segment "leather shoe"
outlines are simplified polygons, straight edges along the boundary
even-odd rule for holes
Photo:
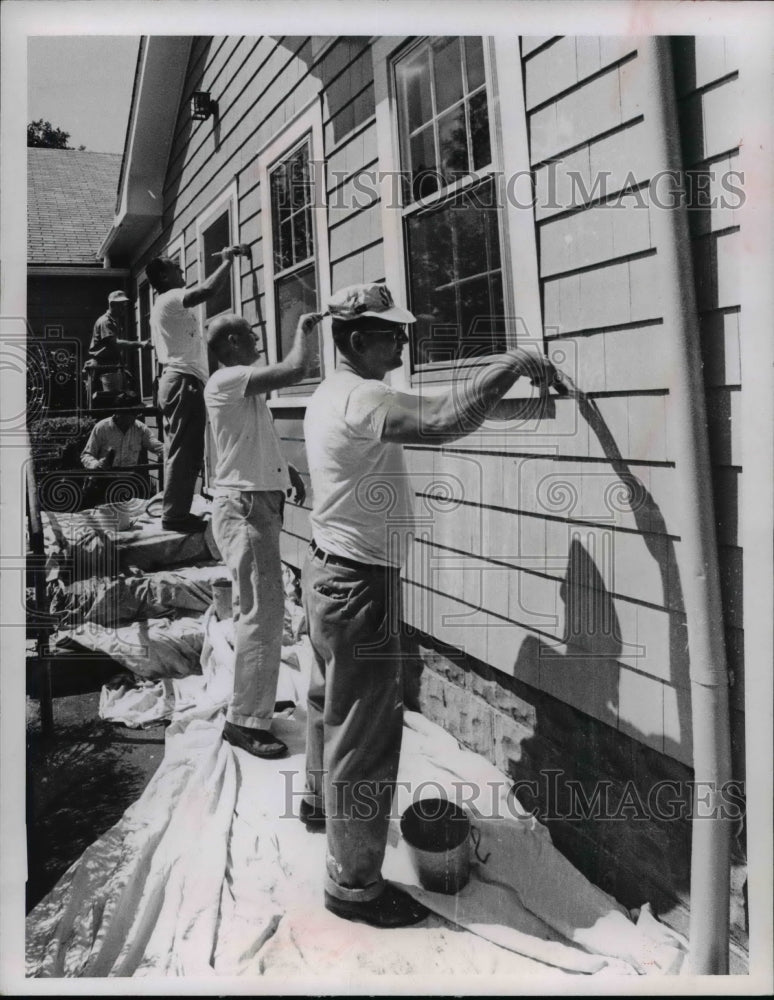
[[[338,916],[348,920],[366,923],[376,927],[389,928],[408,926],[418,923],[429,915],[429,910],[402,890],[387,882],[383,892],[375,899],[365,902],[338,899],[326,891],[324,897],[326,909]]]
[[[162,519],[162,529],[184,533],[190,533],[202,531],[206,529],[208,523],[207,519],[194,515],[190,514],[185,517],[172,519]]]
[[[306,800],[301,800],[299,819],[304,823],[308,830],[316,830],[325,829],[326,815],[323,809],[316,805],[308,803]]]
[[[244,750],[254,756],[265,759],[272,759],[280,757],[287,753],[287,745],[270,731],[241,726],[225,721],[222,738],[233,746]]]

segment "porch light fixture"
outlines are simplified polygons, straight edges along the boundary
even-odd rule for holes
[[[200,121],[205,121],[213,114],[217,114],[218,107],[217,102],[211,98],[209,92],[201,91],[196,91],[192,93],[191,102],[191,116],[193,120]]]

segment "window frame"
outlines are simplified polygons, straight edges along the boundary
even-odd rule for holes
[[[521,206],[505,196],[508,178],[522,172],[531,175],[519,40],[517,36],[482,36],[492,161],[488,167],[468,174],[443,189],[424,198],[421,203],[404,206],[399,174],[402,168],[398,102],[395,63],[434,36],[377,38],[372,47],[376,109],[377,145],[380,169],[386,282],[397,297],[408,303],[408,261],[404,239],[404,219],[415,213],[440,204],[477,185],[487,176],[493,176],[499,205],[498,216],[503,293],[506,315],[506,342],[509,347],[530,345],[544,351],[544,340],[537,257],[536,229],[533,205]],[[406,351],[402,368],[391,373],[391,384],[407,392],[429,386],[448,386],[459,376],[487,363],[485,357],[413,367],[412,352]],[[523,378],[508,391],[508,397],[528,397],[533,391]],[[500,101],[500,93],[509,95],[507,101]],[[517,289],[513,277],[520,275]]]
[[[228,245],[239,244],[238,192],[236,176],[207,206],[197,217],[195,226],[196,236],[196,252],[199,274],[199,285],[205,280],[204,251],[204,233],[224,214],[224,210],[228,212],[230,239]],[[237,258],[229,276],[232,303],[230,309],[226,309],[210,317],[206,315],[206,301],[200,304],[198,308],[199,323],[202,334],[206,339],[206,332],[210,323],[218,317],[230,311],[238,315],[242,316],[242,305],[240,291],[240,275],[239,258]],[[182,249],[184,265],[184,248]]]
[[[280,162],[286,159],[308,138],[310,146],[310,166],[314,195],[312,205],[312,217],[314,260],[319,304],[322,311],[330,296],[330,268],[327,217],[326,164],[324,157],[322,114],[320,99],[316,97],[261,149],[258,155],[259,184],[261,196],[261,224],[264,279],[263,309],[267,336],[268,363],[275,363],[279,360],[275,301],[274,232],[271,207],[270,175]],[[305,406],[320,383],[333,368],[335,361],[332,339],[330,335],[330,319],[326,318],[321,322],[320,379],[301,383],[296,392],[274,390],[266,396],[270,408],[296,408]]]

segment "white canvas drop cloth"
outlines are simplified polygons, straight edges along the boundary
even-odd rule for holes
[[[283,683],[299,706],[293,719],[274,720],[277,732],[289,743],[289,757],[276,761],[259,761],[221,741],[223,700],[229,688],[227,625],[208,615],[201,676],[186,679],[197,691],[186,705],[180,704],[167,731],[165,759],[143,794],[115,826],[90,847],[27,918],[27,974],[34,976],[260,976],[284,983],[334,980],[342,985],[384,973],[414,975],[539,975],[676,972],[681,966],[686,944],[644,911],[637,923],[610,897],[592,885],[555,849],[545,828],[507,798],[507,778],[479,756],[461,748],[449,734],[415,713],[407,712],[397,800],[384,871],[424,901],[435,913],[418,927],[387,931],[343,921],[322,906],[325,836],[307,831],[296,817],[303,776],[305,664],[308,646],[293,647],[300,670],[282,664]],[[481,854],[491,853],[486,866],[474,861],[470,883],[456,897],[427,893],[417,886],[398,832],[398,816],[421,786],[437,794],[434,782],[453,796],[459,787],[502,788],[492,807],[472,819],[481,831]]]

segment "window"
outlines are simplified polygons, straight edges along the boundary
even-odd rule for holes
[[[147,280],[143,280],[139,283],[137,296],[138,308],[138,325],[141,340],[146,340],[150,338],[151,286]],[[153,385],[153,359],[150,351],[142,349],[140,353],[140,394],[144,401],[152,397]]]
[[[225,192],[221,194],[204,214],[197,221],[197,229],[200,271],[200,281],[205,281],[222,263],[219,251],[238,242],[237,234],[238,230],[236,215],[236,181]],[[236,280],[239,273],[239,267],[235,266],[232,270],[230,279],[221,285],[213,297],[206,300],[202,307],[202,321],[205,328],[213,318],[226,312],[239,312]]]
[[[330,267],[328,249],[321,103],[317,97],[263,147],[259,154],[262,244],[265,294],[262,298],[270,364],[285,358],[292,345],[299,317],[306,312],[321,311],[330,296]],[[297,407],[300,397],[309,395],[333,361],[333,347],[331,339],[323,337],[322,327],[330,321],[322,321],[313,348],[313,365],[308,376],[298,384],[277,390],[271,394],[273,407]]]
[[[507,346],[500,227],[491,135],[483,39],[479,37],[425,39],[400,56],[393,64],[395,101],[397,110],[403,209],[402,230],[409,306],[417,318],[411,343],[412,367],[442,366],[503,350]]]
[[[316,270],[313,216],[313,196],[310,172],[310,139],[306,138],[298,147],[275,166],[269,173],[271,206],[274,300],[277,358],[281,359],[290,350],[299,317],[305,313],[317,310],[319,301]],[[317,382],[321,376],[319,338],[315,348],[314,359],[307,381]]]

